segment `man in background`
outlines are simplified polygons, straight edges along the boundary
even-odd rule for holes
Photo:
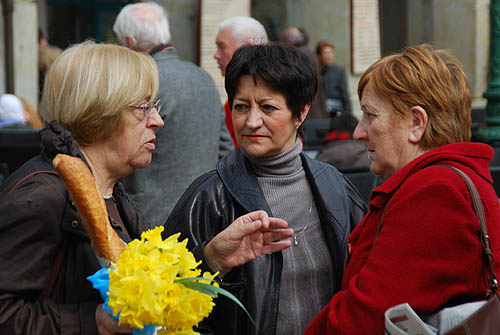
[[[183,61],[177,56],[175,48],[169,43],[171,38],[167,16],[164,8],[153,2],[126,5],[117,17],[113,28],[121,44],[137,51],[150,53],[158,65],[159,75],[159,91],[158,96],[161,100],[160,114],[166,125],[156,132],[156,147],[151,164],[147,169],[138,170],[123,180],[126,189],[142,212],[153,226],[164,224],[171,211],[182,194],[196,177],[216,167],[217,160],[230,150],[231,142],[225,125],[223,111],[215,84],[209,74],[190,62]]]
[[[326,111],[325,100],[323,89],[319,81],[319,77],[321,68],[318,58],[311,49],[307,45],[309,38],[304,28],[292,27],[288,27],[282,31],[282,42],[297,47],[307,55],[315,64],[318,76],[318,88],[317,93],[311,105],[311,107],[307,117],[309,119],[323,119],[330,118]]]
[[[323,40],[318,42],[316,50],[320,63],[322,67],[321,72],[321,80],[326,100],[327,111],[334,117],[343,113],[346,114],[351,114],[351,107],[350,100],[347,88],[347,84],[346,73],[344,68],[334,63],[335,59],[335,48],[332,42]]]
[[[223,76],[225,76],[225,70],[233,55],[238,48],[244,45],[260,45],[267,44],[268,40],[267,34],[262,24],[253,18],[244,16],[238,16],[229,18],[221,22],[218,27],[218,33],[216,37],[216,51],[214,55]],[[236,149],[238,145],[235,135],[231,114],[231,108],[226,100],[224,107],[226,125],[233,140]]]

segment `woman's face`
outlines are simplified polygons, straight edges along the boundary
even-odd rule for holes
[[[151,163],[152,157],[152,153],[155,149],[155,130],[163,127],[164,123],[157,110],[153,105],[153,102],[143,101],[135,106],[126,108],[122,113],[124,120],[122,130],[117,134],[111,137],[105,143],[108,154],[108,163],[114,166],[114,170],[119,170],[121,175],[127,175],[139,168],[145,168]],[[138,107],[143,106],[143,108]]]
[[[250,75],[245,75],[240,77],[237,90],[233,100],[232,113],[232,118],[235,129],[237,139],[240,146],[250,155],[254,157],[268,157],[277,155],[291,148],[295,143],[297,132],[297,128],[301,123],[287,106],[286,99],[284,95],[273,90],[261,80],[254,81]],[[303,120],[307,114],[309,106],[305,106],[301,119]]]
[[[414,153],[415,151],[409,141],[409,130],[411,121],[398,119],[395,115],[396,112],[390,104],[376,95],[372,88],[370,80],[363,91],[361,102],[361,107],[363,115],[354,132],[353,138],[364,141],[369,154],[371,171],[376,175],[380,175],[387,179],[393,175],[401,168],[415,157]]]

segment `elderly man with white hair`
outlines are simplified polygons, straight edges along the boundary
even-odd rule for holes
[[[157,145],[151,165],[146,169],[138,170],[123,181],[127,190],[141,211],[151,222],[153,226],[163,225],[174,206],[184,191],[194,179],[205,172],[214,169],[218,159],[231,150],[232,146],[225,124],[220,97],[213,81],[209,74],[192,63],[182,60],[177,56],[175,48],[170,44],[171,36],[166,12],[161,6],[153,2],[126,5],[117,17],[113,28],[121,44],[134,50],[151,54],[159,68],[159,98],[162,100],[160,114],[166,125],[156,132]]]
[[[268,38],[265,29],[261,23],[253,18],[245,16],[235,16],[227,19],[221,22],[218,27],[218,33],[216,37],[216,51],[214,56],[221,71],[222,76],[225,76],[226,68],[236,50],[243,45],[262,45],[268,43]],[[224,106],[226,125],[233,140],[235,147],[238,147],[231,115],[231,109],[227,100]]]

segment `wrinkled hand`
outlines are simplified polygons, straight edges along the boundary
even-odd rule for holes
[[[102,304],[97,307],[95,315],[98,333],[100,335],[128,334],[132,334],[132,330],[128,325],[124,325],[118,326],[118,320],[113,319],[109,313],[103,309],[102,310]]]
[[[262,255],[280,251],[289,247],[291,244],[291,240],[282,240],[293,236],[293,229],[289,229],[287,222],[281,219],[269,217],[265,211],[255,211],[240,217],[225,229],[217,235],[206,245],[204,250],[205,258],[210,268],[214,271],[219,271],[219,276],[222,277],[230,271],[233,267],[238,266],[255,259]]]

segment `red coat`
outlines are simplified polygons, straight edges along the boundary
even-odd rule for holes
[[[456,173],[445,167],[428,165],[447,164],[460,168],[470,177],[476,186],[482,199],[495,262],[496,273],[500,275],[500,210],[499,201],[492,186],[492,180],[488,167],[494,152],[488,145],[476,143],[455,143],[434,149],[419,157],[406,165],[392,177],[372,192],[367,215],[350,235],[351,253],[345,271],[342,290],[336,294],[311,323],[303,334],[384,335],[384,313],[387,308],[407,301],[419,315],[433,313],[447,304],[451,305],[484,298],[488,288],[487,283],[488,267],[482,256],[482,249],[478,235],[480,230],[466,185]],[[390,203],[384,217],[382,230],[374,241],[384,208],[390,199]]]
[[[232,138],[234,145],[235,149],[238,148],[238,143],[235,134],[234,126],[232,120],[232,111],[229,105],[228,100],[224,105],[225,115],[225,119],[227,128]]]

